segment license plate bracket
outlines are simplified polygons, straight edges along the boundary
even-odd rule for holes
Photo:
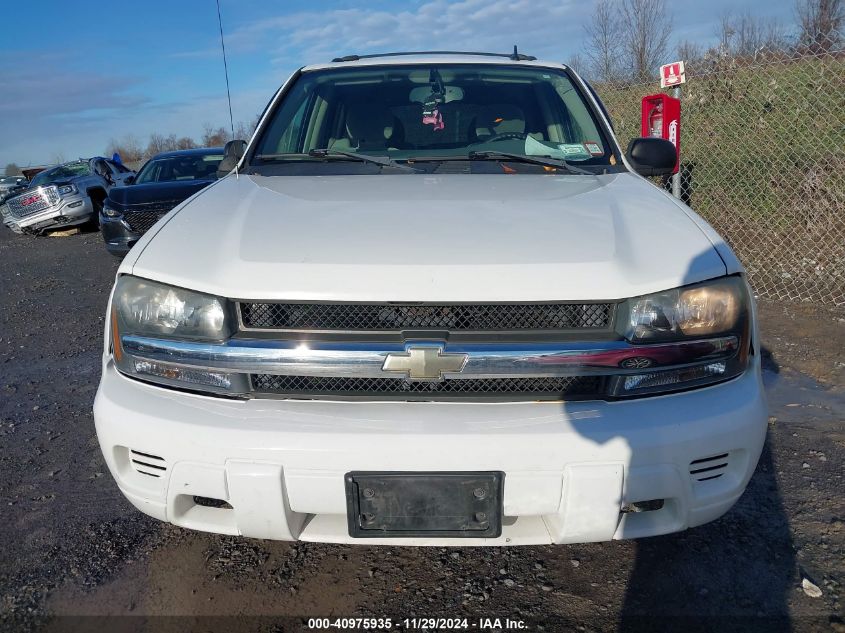
[[[503,473],[494,471],[474,472],[369,472],[358,471],[346,473],[345,480],[349,536],[361,538],[410,537],[476,538],[494,538],[501,535],[502,525]]]

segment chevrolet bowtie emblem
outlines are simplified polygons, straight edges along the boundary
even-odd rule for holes
[[[403,372],[410,380],[425,380],[436,381],[443,380],[443,373],[450,372],[460,372],[464,367],[468,358],[468,354],[443,353],[442,347],[434,346],[411,346],[403,353],[392,353],[388,354],[382,367],[383,371],[392,372]]]

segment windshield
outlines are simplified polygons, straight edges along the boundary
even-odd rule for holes
[[[75,177],[89,175],[90,169],[87,162],[75,162],[61,165],[47,170],[40,173],[34,177],[30,184],[34,187],[47,185],[53,182],[70,179]]]
[[[300,161],[325,159],[325,154],[308,157],[307,153],[322,150],[384,156],[397,161],[486,158],[493,152],[548,157],[583,166],[616,164],[612,150],[585,99],[564,71],[544,68],[476,64],[470,65],[404,65],[304,72],[277,107],[257,143],[252,165],[261,165],[296,157]]]
[[[216,179],[217,167],[224,157],[222,153],[215,154],[175,156],[151,159],[142,167],[135,180],[136,184],[171,181],[210,180]]]

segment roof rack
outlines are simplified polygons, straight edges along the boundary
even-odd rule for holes
[[[470,52],[466,51],[414,51],[383,53],[359,55],[355,54],[333,58],[331,62],[349,62],[364,59],[399,56],[428,55],[466,55],[496,57],[504,57],[516,61],[533,61],[538,59],[534,56],[519,53],[515,44],[513,53]]]

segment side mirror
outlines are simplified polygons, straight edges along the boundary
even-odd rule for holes
[[[135,181],[136,176],[134,175],[130,175],[123,179],[124,184],[129,185],[133,184]]]
[[[642,176],[663,176],[672,174],[677,158],[675,147],[671,142],[663,138],[651,137],[633,138],[627,148],[626,157],[635,171]]]
[[[217,173],[218,178],[222,177],[232,171],[245,153],[247,142],[243,140],[233,140],[226,143],[224,147],[224,157],[218,166]]]
[[[226,143],[224,147],[224,158],[234,158],[237,162],[242,158],[245,152],[247,144],[246,140],[233,140]]]

